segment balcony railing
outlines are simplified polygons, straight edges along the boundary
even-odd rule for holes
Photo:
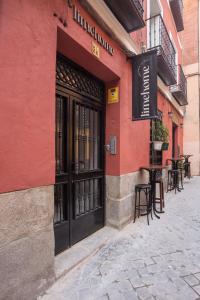
[[[135,5],[140,15],[143,17],[144,10],[143,7],[143,1],[145,0],[133,0],[133,2]]]
[[[165,83],[167,85],[171,85],[176,84],[176,52],[169,36],[167,29],[161,16],[162,15],[157,15],[147,20],[147,24],[149,29],[149,42],[148,49],[157,49],[158,63],[158,73],[159,75]]]
[[[183,1],[181,0],[170,0],[170,5],[173,16],[176,26],[178,32],[179,32],[183,30],[184,30],[183,17]]]
[[[178,77],[177,84],[172,86],[170,86],[170,90],[173,95],[179,104],[180,105],[186,105],[188,104],[187,99],[187,81],[186,79],[183,71],[181,65],[178,65],[177,68],[177,73]]]
[[[111,10],[118,20],[126,30],[127,32],[131,32],[141,28],[145,26],[145,23],[143,19],[143,12],[144,14],[143,5],[143,0],[122,0],[124,1],[116,0],[104,0],[105,2]]]

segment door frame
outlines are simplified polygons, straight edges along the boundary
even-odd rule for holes
[[[105,123],[106,119],[105,94],[105,85],[104,88],[104,96],[101,102],[93,97],[94,96],[90,97],[90,95],[84,95],[79,91],[64,85],[56,81],[56,94],[65,97],[69,97],[68,102],[68,114],[69,118],[67,121],[68,141],[73,141],[73,133],[74,124],[75,120],[73,120],[73,109],[75,100],[71,100],[70,98],[74,97],[84,104],[94,109],[98,107],[101,112],[101,118],[103,126],[100,126],[100,153],[99,153],[101,161],[102,171],[102,183],[101,185],[102,201],[103,225],[102,223],[101,229],[105,224],[105,202],[106,198],[105,185],[105,153],[104,149],[105,139]],[[72,167],[74,151],[73,146],[73,142],[68,143],[69,158],[67,163],[67,167],[69,171],[68,183],[69,182],[67,194],[69,200],[67,205],[68,207],[68,212],[69,232],[66,234],[69,235],[69,242],[67,248],[72,246],[72,234],[71,230],[73,215],[72,209],[73,189],[73,165]],[[87,73],[95,79],[95,77],[72,62],[65,58],[66,62],[70,62],[70,65],[75,65],[79,70],[81,72]],[[94,171],[91,177],[92,179],[98,173]],[[84,179],[84,174],[80,174],[80,179]],[[59,183],[56,182],[55,185]],[[97,228],[94,232],[98,230]],[[57,252],[57,254],[61,252]],[[93,212],[89,213],[92,214]]]

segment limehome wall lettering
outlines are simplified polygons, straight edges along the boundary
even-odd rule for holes
[[[102,38],[102,37],[96,30],[95,26],[92,26],[83,18],[78,10],[75,5],[72,6],[73,12],[73,19],[95,40],[111,55],[115,54],[114,53],[114,50],[107,41]]]

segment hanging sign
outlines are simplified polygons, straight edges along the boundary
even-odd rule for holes
[[[157,50],[152,50],[133,57],[132,60],[133,80],[132,78],[133,84],[132,109],[133,110],[132,115],[132,120],[139,120],[152,119],[157,118]]]

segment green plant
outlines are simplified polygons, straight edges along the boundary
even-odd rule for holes
[[[166,143],[168,143],[168,137],[169,135],[168,128],[164,126],[162,122],[158,120],[156,120],[153,125],[152,128],[152,137],[153,141],[160,141]]]

